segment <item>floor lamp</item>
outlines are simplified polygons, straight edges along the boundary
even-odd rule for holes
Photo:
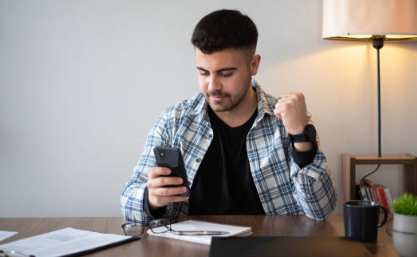
[[[360,41],[373,41],[373,46],[377,51],[377,78],[378,83],[377,88],[378,110],[378,157],[382,157],[381,150],[381,91],[380,68],[380,50],[383,46],[385,41],[392,41],[417,40],[417,1],[411,0],[323,0],[323,38],[333,40]]]

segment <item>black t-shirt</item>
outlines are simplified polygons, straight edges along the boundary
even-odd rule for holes
[[[218,118],[208,105],[208,112],[214,135],[209,148],[194,179],[189,200],[189,215],[220,214],[265,214],[252,177],[246,149],[246,137],[257,115],[257,109],[253,114],[249,120],[244,124],[238,127],[230,127]]]

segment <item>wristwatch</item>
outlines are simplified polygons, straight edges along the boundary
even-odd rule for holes
[[[316,137],[316,131],[315,127],[311,124],[309,124],[305,126],[304,130],[301,134],[297,134],[295,135],[289,134],[289,137],[292,144],[299,142],[311,142],[315,145],[317,144]]]

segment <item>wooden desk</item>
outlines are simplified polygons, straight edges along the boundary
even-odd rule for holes
[[[190,218],[207,221],[252,227],[253,236],[344,236],[344,224],[342,215],[333,215],[325,222],[317,222],[304,216],[298,216],[292,217],[288,216],[238,215],[226,215],[224,216],[193,216],[183,217],[182,220]],[[48,232],[66,227],[70,227],[105,233],[123,234],[120,227],[121,222],[121,218],[117,217],[101,217],[99,218],[0,218],[0,230],[13,231],[18,231],[18,234],[1,242],[2,244],[26,237]],[[91,256],[186,256],[208,256],[209,250],[209,246],[165,238],[151,237],[145,235],[141,240],[101,251],[88,256]],[[366,247],[373,253],[373,256],[398,256],[393,247],[392,238],[385,231],[385,226],[378,231],[378,241],[374,243],[365,243]]]

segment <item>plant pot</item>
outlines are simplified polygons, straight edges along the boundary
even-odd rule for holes
[[[409,257],[413,257],[417,256],[417,216],[412,216],[394,213],[393,230],[393,241],[395,249],[400,256]]]

